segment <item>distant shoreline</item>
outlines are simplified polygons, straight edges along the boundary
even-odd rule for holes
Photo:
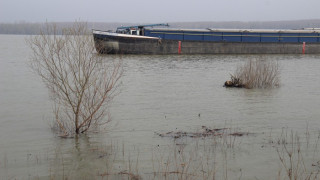
[[[192,22],[169,22],[169,25],[174,28],[187,28],[194,29],[217,28],[228,28],[251,29],[291,29],[312,28],[320,28],[320,19],[309,19],[307,20],[301,20],[279,21],[251,21],[247,22],[243,21],[220,21]],[[0,23],[0,34],[25,35],[34,35],[39,34],[40,30],[46,23],[38,23],[20,22],[17,23]],[[126,26],[139,24],[141,23],[125,23],[115,22],[111,23],[95,22],[88,22],[88,29],[110,30],[114,30],[120,26]],[[54,22],[60,30],[64,28],[72,26],[73,22]],[[157,22],[149,22],[152,23],[159,23]],[[143,24],[148,24],[147,22]]]

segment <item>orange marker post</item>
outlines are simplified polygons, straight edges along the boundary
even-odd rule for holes
[[[181,54],[181,41],[178,41],[178,54]]]
[[[303,42],[302,54],[305,54],[305,48],[306,44],[307,43]]]

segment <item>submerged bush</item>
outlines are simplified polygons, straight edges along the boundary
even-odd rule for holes
[[[243,64],[238,66],[236,69],[234,74],[231,74],[231,81],[227,81],[226,83],[229,82],[234,87],[242,87],[250,89],[253,88],[269,88],[278,87],[280,82],[280,70],[278,62],[274,60],[267,60],[263,59],[259,58],[261,59],[251,59],[247,61]]]

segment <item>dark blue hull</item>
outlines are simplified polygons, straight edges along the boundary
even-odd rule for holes
[[[221,42],[229,42],[233,43],[236,42],[251,43],[255,42],[264,43],[304,43],[302,42],[311,43],[320,43],[320,32],[313,30],[237,30],[233,29],[205,30],[182,30],[160,29],[145,29],[144,34],[146,36],[154,37],[158,37],[162,39],[170,40],[191,41]]]
[[[143,35],[134,35],[114,33],[99,31],[94,31],[93,33],[97,51],[101,53],[118,54],[304,54],[320,54],[320,41],[319,33],[315,31],[291,30],[286,32],[269,30],[261,31],[256,30],[251,32],[245,31],[234,32],[231,30],[226,31],[218,30],[178,30],[156,29],[143,29]]]

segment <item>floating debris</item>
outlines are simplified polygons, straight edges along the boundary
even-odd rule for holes
[[[240,78],[235,76],[231,75],[231,80],[229,80],[224,83],[224,87],[233,87],[240,88],[245,87],[245,86]]]
[[[205,126],[202,126],[202,127],[201,131],[197,132],[193,132],[175,131],[177,132],[172,131],[164,133],[154,133],[162,137],[171,137],[175,139],[182,138],[182,137],[199,138],[204,137],[227,136],[241,136],[250,134],[247,132],[232,132],[230,128],[216,128],[212,129]]]

